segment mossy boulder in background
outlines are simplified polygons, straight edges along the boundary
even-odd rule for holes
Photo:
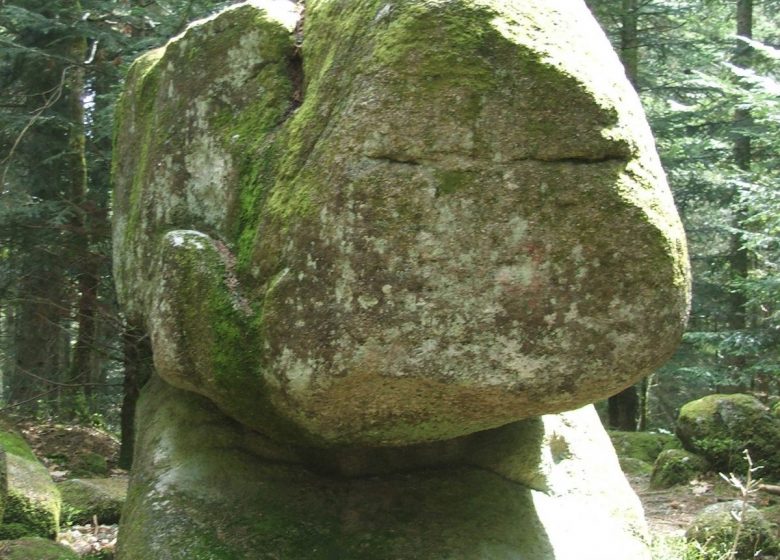
[[[725,552],[729,550],[736,537],[738,523],[735,517],[742,516],[743,504],[740,500],[709,505],[694,520],[686,532],[686,540],[695,541],[702,545],[705,549],[717,552]],[[761,551],[764,555],[772,555],[780,552],[777,530],[764,517],[759,510],[752,506],[747,506],[744,514],[735,560],[746,560],[755,558],[757,552]]]
[[[77,455],[74,460],[72,475],[79,476],[104,476],[108,474],[109,470],[107,459],[102,455],[92,452],[85,452]]]
[[[36,462],[37,459],[29,445],[21,435],[8,426],[0,424],[0,445],[7,453]]]
[[[8,471],[8,493],[5,511],[2,524],[12,524],[18,532],[23,526],[27,530],[26,535],[37,536],[52,539],[56,538],[59,528],[59,520],[61,504],[60,495],[46,467],[36,460],[32,460],[9,453],[7,457]]]
[[[127,478],[108,478],[70,479],[57,484],[62,497],[62,511],[63,523],[70,524],[80,524],[91,523],[95,516],[101,524],[111,524],[118,523],[127,493]]]
[[[0,538],[15,538],[25,536],[37,536],[47,538],[55,538],[59,528],[60,500],[59,493],[46,467],[40,463],[25,440],[5,424],[0,432],[0,445],[4,451],[4,463],[1,483],[4,507],[0,529]]]
[[[745,449],[749,452],[754,464],[763,467],[757,475],[767,479],[777,479],[780,475],[780,419],[773,415],[767,407],[754,397],[743,394],[715,394],[688,403],[681,408],[675,431],[685,448],[707,459],[714,469],[723,472],[746,473],[747,465],[744,455]]]
[[[652,465],[660,453],[667,449],[679,448],[681,445],[678,439],[674,435],[670,434],[654,432],[630,432],[611,430],[608,433],[617,453],[619,458],[630,458],[640,460]]]
[[[680,484],[686,484],[698,476],[707,472],[710,468],[706,460],[699,456],[681,449],[667,449],[659,454],[653,466],[650,482],[652,488],[666,488]]]
[[[627,475],[634,476],[648,476],[652,473],[653,465],[647,462],[629,457],[619,458],[619,463],[623,472]]]
[[[0,541],[0,560],[79,560],[79,556],[67,547],[42,538],[25,538],[16,540],[8,540]]]

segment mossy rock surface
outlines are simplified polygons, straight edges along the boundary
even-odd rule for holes
[[[128,482],[126,478],[93,478],[89,479],[71,479],[57,484],[62,497],[63,523],[74,524],[92,523],[94,515],[101,524],[113,524],[119,522],[122,508],[126,499]]]
[[[717,471],[741,473],[746,472],[747,466],[744,455],[745,449],[749,452],[754,464],[762,466],[760,476],[772,480],[780,478],[780,420],[762,403],[750,395],[740,394],[721,395],[716,394],[688,403],[682,407],[677,421],[676,432],[686,449],[704,457]]]
[[[138,452],[120,528],[118,556],[119,560],[228,559],[388,560],[402,558],[475,560],[525,558],[537,560],[648,560],[641,506],[622,475],[608,439],[592,408],[531,420],[448,442],[397,449],[351,449],[338,453],[290,447],[278,447],[225,417],[207,399],[172,388],[153,378],[139,402]],[[600,544],[590,557],[582,554],[594,541]]]
[[[660,453],[653,466],[650,482],[652,488],[668,488],[677,485],[686,484],[698,476],[708,471],[710,467],[705,459],[697,455],[681,449],[669,449]]]
[[[611,430],[608,433],[617,453],[619,458],[628,458],[637,459],[652,465],[660,453],[665,450],[681,447],[681,443],[674,435],[654,432],[630,432]]]
[[[743,506],[741,501],[733,501],[714,504],[704,509],[695,519],[686,532],[686,539],[700,543],[704,548],[719,551],[727,551],[734,541],[737,529],[737,523],[733,514],[741,514]],[[735,560],[746,560],[755,558],[757,552],[770,556],[780,552],[778,537],[776,527],[769,523],[759,511],[752,506],[748,506],[742,524],[741,535],[736,552]]]
[[[132,319],[149,326],[157,371],[170,384],[207,396],[232,418],[279,441],[315,446],[396,446],[445,440],[523,419],[579,407],[629,385],[666,360],[677,346],[689,304],[688,267],[683,232],[638,100],[606,38],[582,3],[558,5],[554,2],[379,0],[308,0],[300,36],[301,3],[272,0],[240,4],[197,25],[134,64],[118,110],[114,173],[114,264],[119,298]]]
[[[79,560],[79,556],[75,552],[64,546],[42,538],[25,538],[21,539],[0,541],[0,560]]]
[[[16,432],[2,430],[0,433],[0,445],[4,448],[6,452],[28,460],[37,460],[31,448],[21,435]]]
[[[7,454],[8,474],[8,493],[3,521],[4,524],[16,524],[18,530],[20,526],[27,529],[27,534],[52,539],[58,534],[61,499],[59,493],[46,467],[36,460],[31,460],[12,454]]]
[[[652,464],[641,460],[629,457],[624,458],[619,458],[619,462],[622,470],[626,475],[637,476],[649,476],[652,472],[653,468]]]
[[[72,476],[79,476],[83,477],[94,476],[104,476],[108,474],[109,470],[107,459],[103,456],[97,453],[91,452],[85,452],[77,455],[74,460],[72,466]]]
[[[775,529],[778,539],[780,539],[780,504],[777,504],[761,508],[760,511],[764,517]]]

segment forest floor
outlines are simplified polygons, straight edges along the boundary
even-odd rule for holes
[[[649,483],[649,475],[628,476],[629,482],[639,497],[643,505],[650,534],[655,537],[682,536],[687,528],[699,512],[707,506],[717,502],[737,499],[736,491],[727,486],[725,482],[719,479],[708,479],[696,480],[686,485],[680,485],[665,489],[651,489]]]

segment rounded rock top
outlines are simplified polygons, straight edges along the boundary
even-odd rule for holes
[[[114,236],[115,270],[120,300],[131,317],[148,325],[158,374],[170,384],[205,395],[234,419],[274,439],[313,445],[402,445],[447,439],[533,416],[571,409],[622,390],[669,358],[680,338],[689,309],[689,277],[684,235],[640,105],[612,49],[582,2],[472,0],[430,1],[311,0],[305,7],[281,0],[247,2],[202,22],[133,65],[118,115]]]

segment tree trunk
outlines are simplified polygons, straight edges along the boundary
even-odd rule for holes
[[[647,395],[649,386],[645,384],[644,389],[638,385],[630,387],[608,399],[609,423],[610,427],[626,431],[636,431],[639,417],[644,418],[643,423],[646,423],[646,411],[642,412]],[[620,57],[625,69],[627,77],[634,87],[638,90],[638,67],[639,63],[638,42],[638,30],[639,0],[622,0]]]
[[[728,328],[733,332],[745,331],[749,325],[747,296],[738,284],[748,278],[750,267],[750,257],[743,231],[747,213],[740,200],[740,194],[736,189],[732,193],[730,203],[734,212],[732,219],[733,232],[730,237],[728,262],[730,268],[732,287],[729,299],[729,315]],[[734,132],[733,141],[733,155],[735,165],[743,172],[750,171],[752,160],[751,138],[746,132],[752,123],[751,111],[746,108],[736,108],[733,117]],[[738,36],[752,38],[753,0],[737,0],[736,15],[736,31]],[[737,39],[733,60],[734,64],[741,67],[749,67],[753,48]],[[728,361],[735,374],[734,382],[738,382],[742,371],[747,365],[744,357],[738,355],[730,357]]]
[[[63,362],[63,340],[67,338],[64,326],[67,310],[57,303],[66,300],[63,294],[64,279],[57,269],[49,271],[41,271],[40,275],[28,275],[19,286],[19,297],[16,309],[14,339],[15,356],[14,365],[7,380],[7,401],[12,402],[28,402],[35,408],[38,398],[56,393],[57,385],[68,364]]]
[[[639,399],[636,385],[630,387],[608,399],[608,414],[609,426],[614,429],[625,431],[637,431],[637,416],[639,408]]]

